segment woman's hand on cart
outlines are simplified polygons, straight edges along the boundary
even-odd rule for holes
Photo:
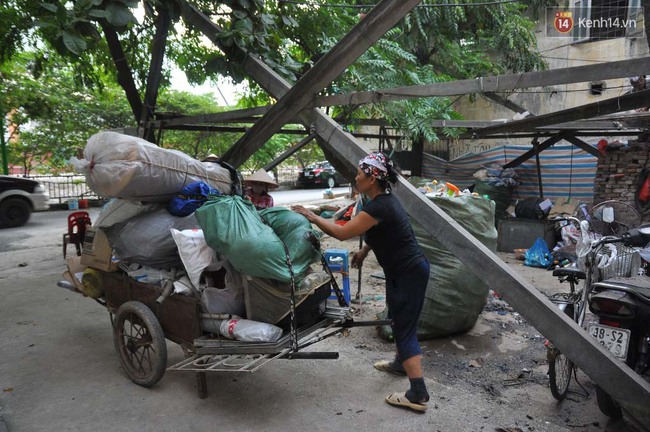
[[[316,214],[300,205],[295,205],[291,207],[291,210],[304,216],[311,222],[314,222],[317,216]]]

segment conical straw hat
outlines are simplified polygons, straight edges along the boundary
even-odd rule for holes
[[[276,182],[272,179],[264,169],[260,169],[255,172],[244,180],[245,183],[256,182],[264,183],[268,184],[270,188],[277,188],[278,186]]]

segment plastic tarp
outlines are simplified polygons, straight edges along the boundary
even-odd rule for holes
[[[197,181],[203,181],[222,193],[227,194],[231,193],[231,177],[229,171],[218,164],[200,162],[181,152],[161,148],[140,138],[111,132],[101,132],[90,137],[85,148],[83,159],[71,158],[70,162],[78,172],[84,172],[89,187],[100,196],[107,198],[119,198],[131,200],[154,201],[167,201],[187,185]]]
[[[164,208],[156,211],[141,214],[121,223],[115,224],[106,231],[110,244],[116,256],[121,260],[137,263],[151,267],[161,269],[180,266],[181,262],[175,242],[169,230],[174,229],[179,231],[198,228],[196,218],[192,215],[183,218],[170,215]]]
[[[317,253],[309,255],[304,253],[304,244],[309,241],[309,232],[315,237],[310,223],[303,217],[296,218],[291,212],[274,212],[267,216],[271,226],[266,225],[251,202],[237,196],[225,196],[209,201],[195,212],[195,216],[203,230],[207,243],[230,262],[236,270],[246,275],[277,280],[281,282],[290,282],[291,278],[286,259],[286,252],[280,236],[286,237],[286,244],[289,250],[296,280],[307,270],[313,259],[317,257]],[[272,226],[276,226],[277,235]]]
[[[457,258],[429,234],[423,227],[413,220],[411,221],[417,241],[430,263],[430,275],[423,308],[418,325],[418,339],[430,339],[465,332],[473,327],[486,303],[489,287]],[[434,197],[430,199],[471,234],[492,251],[496,251],[497,239],[497,232],[494,226],[495,203],[482,197],[460,196],[462,197]],[[386,337],[391,337],[389,328],[384,328],[382,332]]]

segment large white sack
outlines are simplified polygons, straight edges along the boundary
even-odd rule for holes
[[[163,208],[164,204],[160,203],[150,203],[146,204],[136,201],[128,201],[114,198],[107,202],[103,207],[93,225],[102,228],[107,228],[119,223],[124,222],[138,215]]]
[[[90,137],[84,151],[84,159],[71,158],[70,162],[77,171],[85,174],[87,183],[92,190],[104,198],[119,198],[129,200],[156,201],[165,201],[179,193],[184,186],[195,181],[203,181],[224,194],[229,195],[231,190],[231,179],[228,170],[215,163],[203,163],[179,151],[163,149],[142,139],[113,132],[101,132]]]

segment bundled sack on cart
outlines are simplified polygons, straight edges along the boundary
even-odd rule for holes
[[[178,217],[171,215],[164,208],[150,212],[143,213],[125,221],[113,225],[106,230],[109,242],[114,251],[115,256],[121,260],[140,264],[159,269],[179,267],[181,263],[177,248],[171,233],[171,229],[181,230],[198,228],[198,224],[194,215],[183,217]]]
[[[184,186],[197,181],[203,181],[222,193],[229,194],[232,190],[231,173],[219,164],[200,162],[179,151],[163,149],[142,139],[113,132],[101,132],[90,137],[85,148],[83,159],[71,158],[70,162],[78,172],[83,172],[90,188],[100,196],[108,198],[119,198],[139,201],[167,201],[178,193]]]
[[[275,280],[251,277],[243,278],[245,295],[246,316],[252,320],[274,324],[286,330],[290,326],[289,315],[291,300],[291,283],[283,283]],[[295,296],[296,306],[295,314],[298,326],[306,325],[314,322],[324,313],[327,301],[331,291],[329,274],[322,271],[307,274],[296,286]]]
[[[130,219],[141,214],[150,212],[164,208],[164,203],[144,203],[136,201],[130,201],[114,198],[107,203],[106,203],[101,210],[99,215],[93,224],[94,226],[106,229],[116,224],[128,221]]]
[[[489,287],[465,265],[427,232],[420,224],[411,219],[417,241],[431,264],[430,275],[422,313],[418,325],[418,337],[423,340],[465,332],[473,327],[486,303]],[[429,199],[457,222],[471,234],[492,251],[496,251],[497,232],[494,226],[495,203],[482,197],[461,196],[459,197],[434,197]],[[389,327],[384,327],[381,333],[386,337],[393,337]],[[385,310],[381,317],[387,316]]]
[[[284,283],[292,281],[286,257],[285,244],[288,249],[294,275],[298,280],[304,275],[311,264],[320,258],[317,237],[310,224],[305,218],[286,209],[279,209],[263,214],[269,225],[265,224],[251,202],[237,196],[223,196],[209,201],[194,213],[204,233],[208,245],[231,262],[236,270],[246,275],[277,280]]]

